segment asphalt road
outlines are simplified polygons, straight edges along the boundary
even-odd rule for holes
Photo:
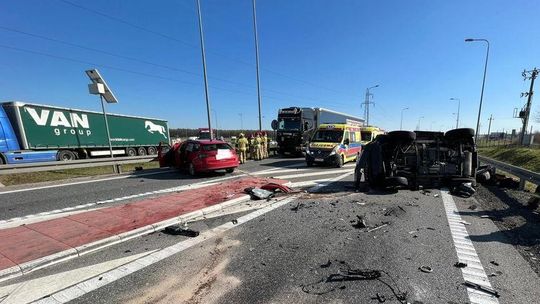
[[[397,193],[374,192],[358,193],[349,188],[352,179],[351,175],[308,193],[297,194],[282,203],[255,202],[229,209],[223,214],[191,223],[189,227],[202,233],[195,238],[156,233],[133,239],[81,257],[37,271],[16,279],[0,283],[0,304],[3,290],[11,286],[22,292],[19,298],[4,298],[21,303],[25,299],[54,303],[75,284],[79,285],[74,303],[379,303],[384,298],[386,303],[538,303],[540,279],[507,238],[497,233],[498,229],[491,219],[482,217],[481,206],[471,212],[470,205],[479,205],[474,198],[456,198],[438,190],[424,192],[401,190]],[[180,173],[162,173],[167,178],[148,177],[99,182],[77,186],[79,190],[97,196],[89,198],[72,190],[72,186],[14,193],[12,197],[32,198],[45,204],[59,197],[68,204],[79,204],[109,197],[165,188],[223,177],[208,176],[195,180],[178,178]],[[245,164],[241,170],[262,176],[290,176],[293,183],[335,178],[353,170],[351,165],[339,170],[332,168],[305,168],[299,159],[273,159]],[[483,273],[501,297],[497,298],[484,294],[479,302],[477,291],[466,288],[465,279],[476,278]],[[454,266],[457,261],[471,261],[465,269]],[[159,259],[143,260],[151,254],[163,253]],[[421,266],[429,267],[431,272],[420,271]],[[109,190],[107,196],[94,193]],[[358,215],[367,227],[360,227]],[[470,242],[470,249],[463,249],[466,242]],[[453,205],[457,212],[450,212]]]

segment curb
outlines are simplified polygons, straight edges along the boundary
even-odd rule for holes
[[[46,256],[8,268],[0,270],[0,282],[24,275],[33,271],[37,270],[71,259],[121,243],[134,238],[162,230],[166,227],[176,224],[189,221],[199,217],[203,217],[209,214],[217,211],[221,211],[225,208],[245,202],[252,198],[248,195],[241,195],[241,196],[227,201],[198,210],[142,227],[116,235],[90,243]]]

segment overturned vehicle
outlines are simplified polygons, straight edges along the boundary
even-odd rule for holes
[[[374,188],[409,188],[413,190],[424,188],[435,188],[447,186],[455,193],[465,196],[474,195],[476,184],[475,175],[478,164],[476,147],[474,139],[474,129],[460,128],[445,132],[417,131],[394,131],[376,137],[376,139],[365,146],[361,156],[357,161],[355,172],[355,186],[361,188],[369,187]]]

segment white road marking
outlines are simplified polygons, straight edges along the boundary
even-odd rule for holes
[[[146,176],[154,175],[172,172],[175,170],[173,169],[171,170],[167,170],[156,172],[152,172],[133,175],[124,175],[100,179],[90,180],[75,182],[60,184],[51,185],[20,189],[4,191],[0,191],[0,195],[5,194],[24,192],[38,190],[54,188],[61,187],[76,185],[91,183],[106,181],[113,180],[124,179],[132,177],[135,178]]]
[[[116,268],[97,275],[89,279],[77,279],[73,278],[70,287],[47,294],[34,303],[45,304],[55,304],[66,303],[104,286],[114,282],[137,271],[159,262],[169,257],[199,244],[207,240],[223,233],[244,223],[248,222],[275,209],[287,204],[297,198],[297,196],[292,196],[238,218],[236,224],[228,222],[219,226],[201,233],[198,237],[188,239],[171,246],[162,249],[135,260]],[[332,181],[337,181],[351,174],[351,172],[332,179]],[[308,190],[313,191],[323,187],[321,184]],[[332,182],[327,182],[325,186]]]
[[[449,224],[451,233],[454,243],[459,262],[467,263],[467,267],[461,269],[464,280],[468,281],[490,288],[492,288],[489,280],[486,274],[467,232],[465,225],[463,224],[457,208],[452,197],[447,190],[441,190],[441,195]],[[499,303],[497,298],[490,294],[477,290],[473,288],[467,287],[467,291],[469,298],[471,304],[495,304]]]
[[[308,167],[304,166],[304,167],[295,168],[291,169],[286,169],[286,167],[270,169],[269,170],[257,171],[250,174],[253,175],[264,175],[291,172],[307,172],[312,171],[323,172],[323,170],[327,170],[327,168],[322,168],[322,170],[316,170],[320,168],[314,167]],[[341,167],[344,168],[350,168],[355,166],[355,164],[348,164]]]
[[[51,293],[67,288],[73,284],[73,280],[81,281],[89,279],[95,276],[133,261],[157,251],[157,249],[149,252],[145,252],[100,263],[95,265],[91,265],[34,279],[13,284],[6,286],[0,287],[0,299],[5,298],[0,302],[3,304],[10,304],[29,303],[38,300]]]
[[[324,170],[308,173],[293,174],[289,175],[274,176],[274,178],[279,179],[286,179],[303,177],[310,176],[327,175],[332,174],[336,174],[346,172],[349,170],[345,169],[340,169],[338,170]]]

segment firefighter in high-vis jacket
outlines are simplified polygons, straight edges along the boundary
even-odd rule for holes
[[[262,140],[260,132],[257,132],[257,134],[255,138],[255,146],[256,156],[256,160],[261,160],[262,158],[261,151],[262,153]]]
[[[256,140],[254,134],[250,134],[249,141],[250,158],[253,160],[256,160]]]
[[[268,137],[266,132],[263,132],[262,135],[262,158],[264,159],[269,157],[268,152]]]
[[[238,151],[239,149],[240,163],[243,164],[244,164],[246,160],[247,148],[248,150],[249,143],[247,139],[245,137],[243,133],[240,133],[237,141]]]

